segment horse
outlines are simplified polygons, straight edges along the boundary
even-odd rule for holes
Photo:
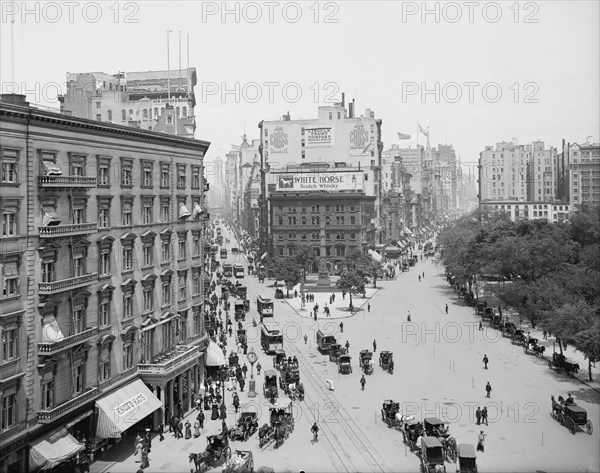
[[[195,465],[195,471],[199,473],[202,469],[201,467],[206,464],[205,463],[205,456],[206,458],[205,452],[202,453],[190,453],[189,456],[189,463],[194,463]]]
[[[269,425],[265,423],[259,430],[258,432],[259,438],[259,446],[262,446],[261,447],[266,443],[269,438],[272,431],[272,429]]]
[[[451,435],[446,438],[442,439],[441,442],[443,446],[446,457],[455,462],[457,456],[458,448],[456,439]]]

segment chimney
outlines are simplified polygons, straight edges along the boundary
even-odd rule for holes
[[[349,118],[353,118],[353,104],[351,103],[347,104],[349,105]]]
[[[0,94],[0,102],[15,105],[25,106],[29,106],[29,102],[26,101],[26,95],[18,94]]]
[[[356,117],[355,116],[355,100],[353,97],[352,104],[352,118]]]
[[[346,93],[342,92],[342,99],[341,103],[342,107],[345,107],[345,94]]]

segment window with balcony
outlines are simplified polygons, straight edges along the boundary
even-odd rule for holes
[[[0,276],[1,280],[0,283],[2,287],[2,299],[6,299],[20,296],[19,295],[19,265],[20,261],[18,257],[6,257],[0,261]]]
[[[19,166],[20,151],[13,149],[2,149],[1,160],[1,181],[3,184],[12,185],[18,184],[19,172],[18,174]]]
[[[86,165],[87,155],[72,153],[68,153],[69,160],[70,176],[86,176]]]
[[[288,217],[288,224],[291,225],[296,225],[296,217]]]
[[[54,377],[51,371],[47,374],[50,376],[45,376],[41,381],[41,410],[50,410],[54,408],[55,402],[55,388]]]
[[[312,225],[320,225],[320,217],[318,216],[313,216],[312,215],[311,220]]]
[[[85,389],[85,364],[82,360],[74,366],[72,372],[72,393],[74,397],[78,396],[84,393]]]
[[[325,219],[325,225],[330,225],[331,223],[331,218],[328,216],[326,216]]]
[[[177,188],[181,189],[185,189],[186,185],[186,165],[177,165]]]
[[[105,187],[110,187],[110,175],[111,157],[97,155],[97,182],[98,186]]]

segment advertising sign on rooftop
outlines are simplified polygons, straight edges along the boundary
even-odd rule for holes
[[[332,145],[333,136],[331,127],[320,127],[318,128],[305,128],[305,134],[306,138],[305,143],[307,147],[312,146]]]
[[[277,175],[277,191],[331,191],[352,190],[361,191],[364,189],[362,172],[324,172],[322,173],[293,173]]]

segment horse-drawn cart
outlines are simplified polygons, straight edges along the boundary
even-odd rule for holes
[[[413,419],[404,422],[402,427],[403,439],[404,443],[410,447],[411,451],[415,450],[417,440],[420,436],[424,434],[422,423],[418,421]]]
[[[578,372],[579,368],[579,364],[575,363],[569,362],[564,355],[560,353],[554,352],[552,356],[552,360],[549,360],[549,368],[554,369],[558,371],[563,371],[569,376],[573,377]]]
[[[458,444],[458,473],[477,473],[476,453],[473,445],[469,444]]]
[[[228,435],[218,434],[220,435],[211,435],[207,436],[207,446],[204,452],[200,453],[190,453],[189,458],[189,462],[195,464],[196,472],[205,471],[209,468],[228,460],[231,456],[231,449],[229,445]]]
[[[266,370],[264,373],[263,393],[264,397],[274,403],[278,396],[277,379],[277,373],[273,370]]]
[[[337,343],[330,345],[329,358],[330,361],[337,363],[337,360],[340,354],[341,349],[341,345]]]
[[[253,452],[244,450],[236,450],[231,457],[227,462],[224,469],[223,468],[222,473],[254,473],[254,465]]]
[[[258,416],[257,412],[246,411],[248,412],[242,412],[237,422],[236,427],[229,430],[229,436],[231,440],[241,440],[245,441],[251,436],[258,430]]]
[[[400,422],[397,416],[400,410],[399,402],[396,402],[392,400],[385,400],[382,405],[381,416],[382,420],[387,424],[389,428],[393,428],[400,429]]]
[[[379,362],[380,368],[381,366],[384,371],[388,371],[391,374],[393,374],[394,367],[393,354],[392,352],[386,351],[381,351],[379,357]]]
[[[423,473],[431,473],[446,472],[445,463],[445,458],[444,449],[440,441],[435,437],[424,436],[421,440],[421,467]]]
[[[546,347],[538,344],[539,340],[536,338],[531,337],[527,339],[523,347],[525,353],[534,355],[537,357],[542,356],[544,351],[545,351]]]
[[[593,425],[591,420],[587,418],[587,411],[574,403],[567,403],[560,395],[557,402],[553,396],[551,396],[552,406],[551,416],[556,420],[567,427],[574,435],[577,431],[579,426],[585,427],[586,432],[591,435],[593,432]]]
[[[368,375],[373,374],[373,367],[372,352],[368,350],[362,350],[360,353],[360,365],[364,373]]]

